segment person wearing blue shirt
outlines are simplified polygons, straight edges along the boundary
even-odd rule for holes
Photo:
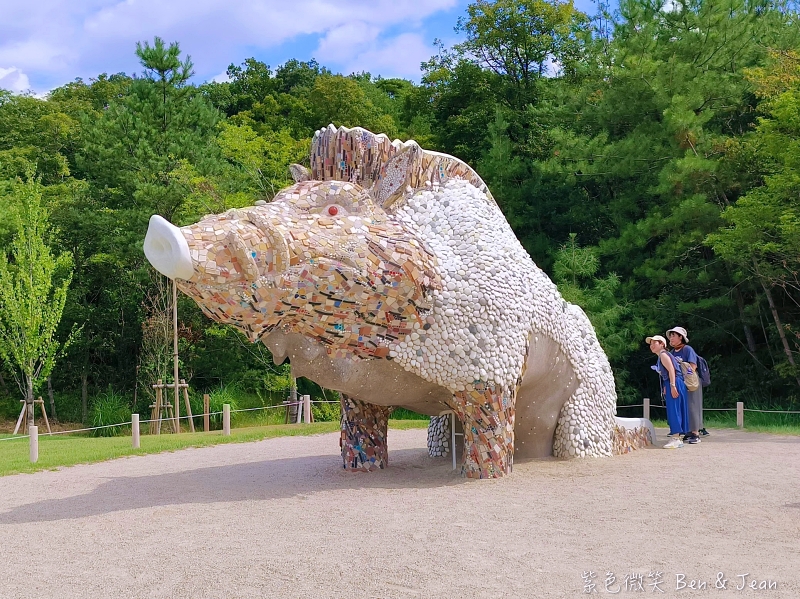
[[[661,389],[666,405],[668,422],[670,430],[670,436],[675,437],[663,447],[670,449],[683,447],[681,436],[689,431],[687,396],[687,391],[684,381],[683,374],[675,357],[666,350],[667,342],[664,337],[658,335],[645,338],[651,351],[658,356],[656,364],[652,367],[660,376]]]
[[[686,329],[678,326],[670,329],[666,332],[671,348],[671,354],[680,361],[687,363],[693,371],[697,373],[698,356],[694,349],[688,345],[688,335]],[[703,405],[702,384],[696,390],[692,391],[687,390],[688,396],[689,432],[683,440],[690,444],[695,444],[700,442],[699,431],[704,430],[703,421]]]

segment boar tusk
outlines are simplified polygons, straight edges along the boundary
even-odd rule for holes
[[[180,279],[189,280],[194,274],[194,267],[188,244],[180,229],[159,215],[153,215],[150,219],[143,247],[145,255],[153,267],[161,273],[171,279]]]

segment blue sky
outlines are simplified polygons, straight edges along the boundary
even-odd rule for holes
[[[453,30],[459,16],[464,15],[469,0],[45,0],[0,0],[0,87],[17,92],[31,90],[39,94],[80,77],[87,81],[101,73],[140,72],[134,44],[160,35],[166,42],[178,41],[184,54],[192,55],[197,82],[223,78],[227,66],[254,57],[274,67],[293,57],[304,61],[313,58],[333,71],[347,74],[364,70],[387,77],[401,77],[419,81],[419,64],[436,53],[432,40],[439,38],[448,46],[460,40]],[[577,9],[594,13],[593,0],[576,0]]]

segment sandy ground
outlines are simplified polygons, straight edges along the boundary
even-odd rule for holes
[[[498,480],[467,481],[451,471],[449,458],[427,458],[424,430],[390,431],[391,468],[377,473],[355,474],[341,471],[336,435],[285,438],[127,458],[60,470],[0,478],[0,598],[56,597],[60,599],[119,597],[166,598],[341,597],[585,597],[584,573],[595,572],[596,595],[606,595],[607,573],[617,577],[609,590],[632,596],[639,574],[644,590],[639,595],[694,597],[800,597],[800,438],[715,429],[703,443],[676,450],[650,449],[619,457],[582,461],[536,460],[516,464],[513,476]],[[749,574],[746,581],[774,581],[776,589],[739,591],[741,574]],[[688,590],[692,579],[706,582],[706,590]],[[727,582],[727,591],[716,590],[718,571]],[[651,585],[660,571],[664,595]]]

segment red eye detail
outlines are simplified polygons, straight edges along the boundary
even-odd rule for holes
[[[329,207],[328,208],[328,214],[332,216],[333,216],[337,215],[339,210],[338,209],[336,206],[331,206]]]

